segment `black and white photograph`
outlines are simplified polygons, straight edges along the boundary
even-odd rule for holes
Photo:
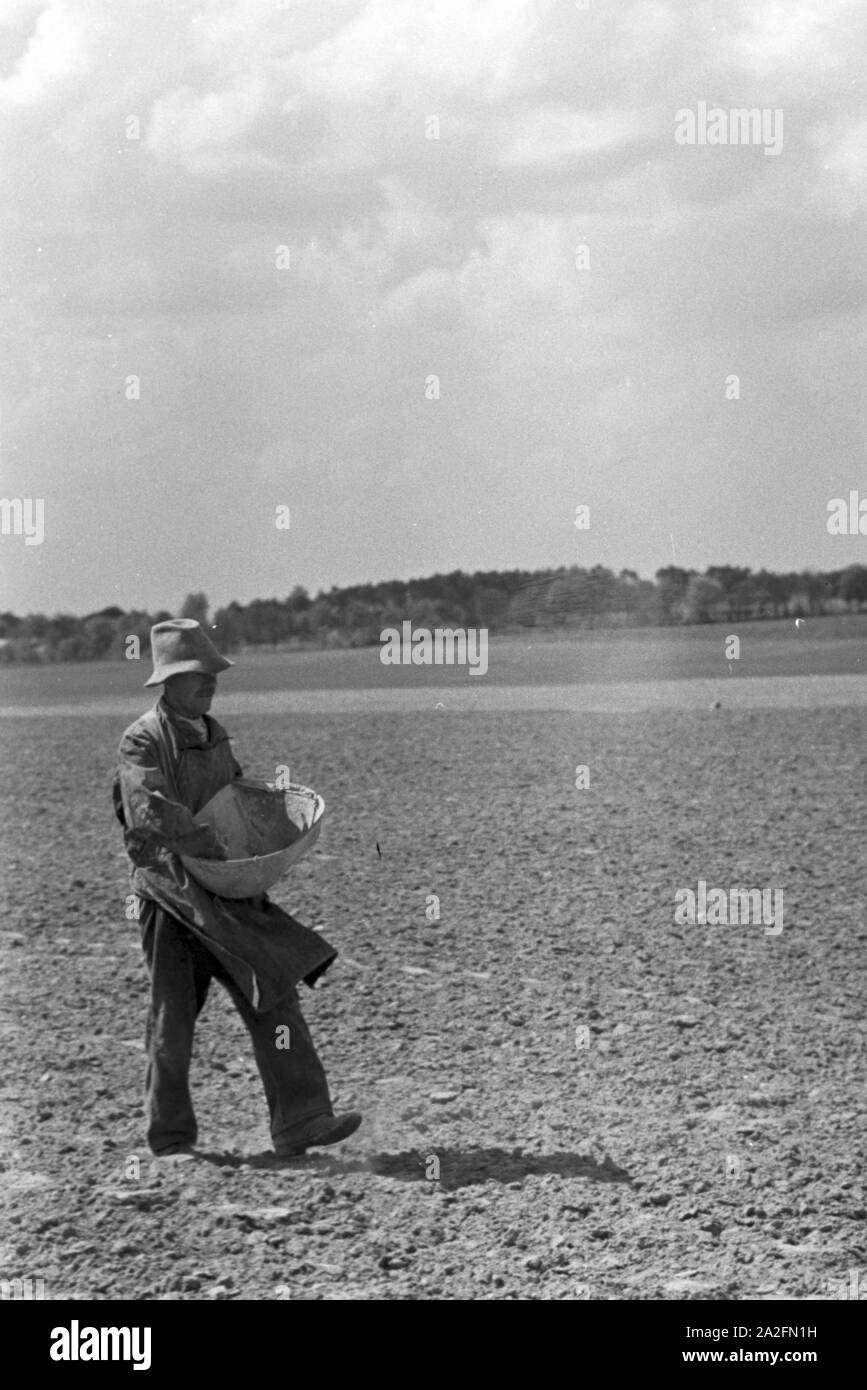
[[[0,384],[0,850],[0,1288],[5,1326],[43,1302],[52,1328],[27,1353],[48,1374],[103,1360],[159,1374],[172,1302],[227,1305],[212,1326],[242,1327],[241,1305],[305,1302],[580,1302],[578,1336],[612,1303],[620,1339],[655,1305],[673,1328],[658,1373],[689,1362],[823,1363],[817,1318],[850,1321],[867,1294],[865,947],[867,943],[867,277],[867,8],[854,0],[6,0],[0,9],[3,314]]]

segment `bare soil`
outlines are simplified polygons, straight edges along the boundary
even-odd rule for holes
[[[341,948],[326,988],[302,994],[339,1108],[360,1107],[367,1122],[350,1142],[283,1167],[271,1164],[264,1101],[243,1027],[217,986],[200,1021],[192,1076],[203,1157],[153,1165],[144,1145],[142,1099],[147,983],[134,922],[125,921],[126,863],[108,789],[123,717],[20,717],[3,722],[2,842],[6,851],[2,925],[2,1278],[44,1278],[49,1299],[824,1299],[851,1268],[865,1269],[865,709],[732,709],[641,713],[465,712],[225,717],[246,772],[269,777],[281,762],[326,798],[320,846],[272,895]],[[758,925],[674,925],[674,893],[703,879],[711,886],[782,887],[785,929],[775,937]],[[590,767],[590,788],[575,789],[576,765]]]

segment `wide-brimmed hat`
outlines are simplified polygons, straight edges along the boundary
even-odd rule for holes
[[[194,619],[176,618],[155,624],[151,629],[151,644],[153,673],[145,683],[146,687],[158,685],[174,675],[189,672],[205,673],[214,675],[232,666],[233,662],[220,655],[199,623]]]

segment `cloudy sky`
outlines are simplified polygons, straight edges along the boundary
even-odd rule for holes
[[[0,10],[0,117],[7,190],[2,215],[7,281],[0,408],[2,495],[45,500],[45,542],[0,537],[5,609],[84,612],[107,604],[176,609],[189,589],[205,589],[214,604],[311,588],[451,570],[601,563],[650,575],[664,563],[836,568],[867,559],[867,538],[828,535],[827,501],[858,487],[866,497],[864,212],[867,199],[867,6],[853,0],[531,0],[6,0]],[[675,113],[701,104],[782,112],[783,147],[678,144]],[[590,506],[590,530],[574,529],[577,505]],[[279,506],[290,507],[290,529],[275,526]]]

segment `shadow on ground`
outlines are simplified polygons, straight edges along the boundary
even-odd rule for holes
[[[409,1182],[438,1181],[442,1189],[450,1190],[490,1181],[502,1183],[519,1182],[528,1177],[552,1174],[562,1177],[576,1177],[595,1182],[631,1184],[632,1179],[627,1170],[619,1168],[607,1154],[601,1162],[577,1153],[526,1154],[497,1147],[471,1149],[447,1148],[432,1151],[408,1150],[397,1153],[377,1153],[364,1158],[340,1158],[336,1156],[307,1154],[295,1159],[277,1159],[271,1151],[242,1156],[201,1152],[198,1158],[222,1166],[313,1171],[336,1175],[365,1172]]]
[[[552,1174],[563,1177],[580,1177],[591,1181],[631,1183],[632,1179],[626,1170],[620,1168],[606,1155],[601,1163],[585,1155],[562,1151],[548,1154],[526,1154],[513,1150],[492,1147],[475,1149],[447,1148],[429,1153],[415,1150],[392,1154],[379,1154],[371,1156],[363,1167],[377,1174],[407,1181],[429,1180],[430,1160],[435,1158],[439,1166],[439,1182],[443,1188],[452,1189],[488,1181],[504,1183],[520,1181],[528,1177]]]

